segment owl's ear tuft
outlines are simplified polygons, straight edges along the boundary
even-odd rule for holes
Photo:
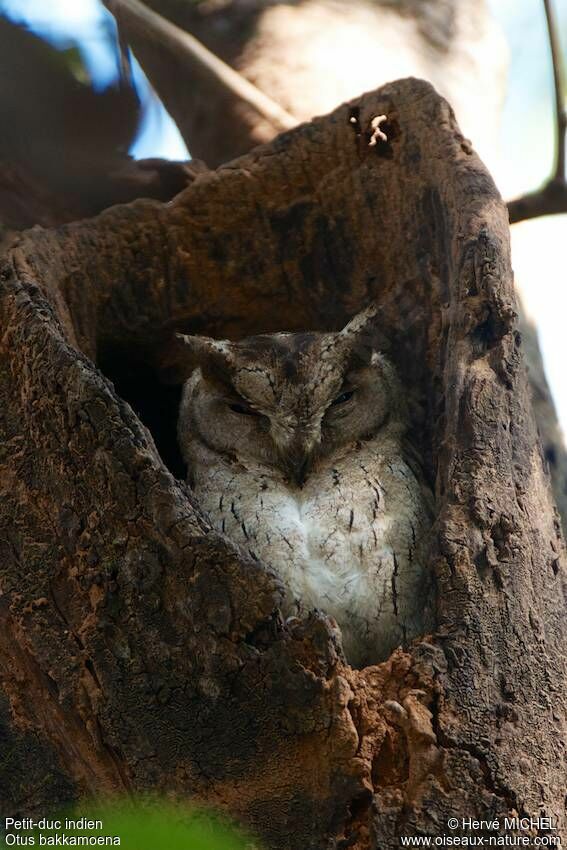
[[[196,335],[187,335],[176,332],[175,337],[186,347],[190,357],[194,358],[197,365],[202,361],[211,357],[216,358],[220,357],[229,358],[231,354],[231,343],[227,340],[218,340],[208,337]]]
[[[355,337],[361,334],[365,334],[372,330],[377,326],[379,318],[379,310],[376,304],[371,304],[354,316],[343,329],[340,333],[342,337]]]
[[[371,304],[353,317],[338,335],[339,343],[343,348],[345,356],[350,368],[359,368],[370,365],[372,354],[376,348],[378,338],[379,312],[377,305]]]
[[[205,376],[226,384],[229,375],[234,367],[234,354],[231,342],[227,340],[216,340],[209,337],[176,333],[176,338],[182,345],[185,353],[181,355],[185,366],[185,377],[189,376],[198,366]]]

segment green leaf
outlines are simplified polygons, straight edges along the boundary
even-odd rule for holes
[[[65,846],[119,846],[125,850],[250,850],[254,846],[251,841],[220,817],[206,810],[175,805],[168,802],[122,800],[116,803],[102,804],[82,804],[71,813],[66,813],[47,819],[52,827],[54,819],[61,822],[52,829],[38,829],[35,833],[35,846],[62,846],[56,842],[56,836],[91,836],[106,839],[105,843],[65,842]],[[96,822],[95,828],[86,828],[79,818]]]

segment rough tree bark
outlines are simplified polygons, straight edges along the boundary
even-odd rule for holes
[[[53,805],[77,795],[156,789],[226,808],[274,848],[395,848],[401,834],[441,834],[448,816],[490,818],[512,813],[562,815],[564,784],[565,657],[565,553],[528,399],[510,272],[507,213],[486,171],[459,132],[449,106],[424,82],[409,79],[380,89],[284,135],[235,162],[201,176],[173,202],[137,201],[81,223],[25,233],[4,261],[1,283],[0,424],[2,430],[0,534],[0,672],[12,708],[7,731],[39,790],[19,762],[20,787],[10,783],[14,773],[0,763],[1,808],[26,812],[42,806],[49,781]],[[154,377],[167,360],[164,340],[177,329],[235,336],[262,330],[336,327],[370,298],[380,303],[392,355],[406,381],[421,391],[425,417],[416,429],[436,493],[437,516],[432,533],[430,565],[437,588],[437,629],[379,666],[354,671],[343,663],[331,624],[319,613],[289,631],[276,614],[280,591],[277,579],[212,530],[188,489],[164,464],[176,471],[171,396]],[[370,119],[387,113],[389,143],[368,147]],[[162,421],[153,437],[117,389],[139,409],[147,422]]]

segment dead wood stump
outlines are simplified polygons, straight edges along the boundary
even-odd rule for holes
[[[53,807],[76,796],[152,789],[218,805],[246,823],[272,848],[398,848],[400,834],[443,834],[448,816],[491,818],[517,813],[561,815],[564,791],[565,641],[564,549],[528,401],[510,272],[507,214],[489,176],[456,126],[450,109],[428,84],[412,79],[388,85],[200,177],[170,204],[142,200],[54,230],[28,230],[4,259],[0,291],[0,426],[2,434],[0,532],[0,673],[12,710],[0,728],[3,741],[18,743],[18,772],[0,764],[0,803],[16,815],[47,804],[36,788],[49,780]],[[335,328],[371,298],[380,303],[391,355],[424,402],[416,427],[438,503],[429,563],[437,586],[437,630],[377,667],[353,671],[341,662],[327,619],[317,614],[289,633],[278,616],[279,580],[213,531],[183,480],[174,438],[177,389],[160,381],[168,337],[176,330],[235,336],[278,329]],[[386,113],[388,141],[369,147],[371,119]]]

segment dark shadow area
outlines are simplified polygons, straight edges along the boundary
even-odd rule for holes
[[[117,394],[131,406],[137,416],[150,431],[163,462],[175,477],[185,480],[186,470],[178,445],[176,430],[182,385],[165,385],[158,377],[155,371],[144,358],[140,351],[118,346],[105,348],[100,354],[96,362],[101,371],[113,382]]]

